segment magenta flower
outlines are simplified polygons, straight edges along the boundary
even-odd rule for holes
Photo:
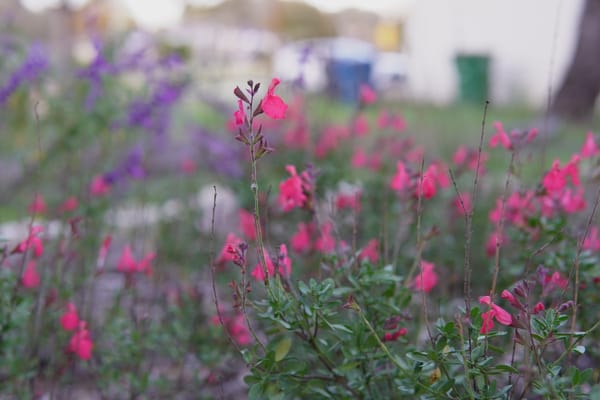
[[[238,108],[239,109],[234,112],[234,125],[236,126],[240,126],[244,124],[245,113],[244,112],[243,104],[242,100],[238,100]]]
[[[305,193],[305,189],[307,189],[306,179],[303,179],[304,173],[298,176],[295,166],[291,165],[287,165],[286,170],[290,173],[291,177],[280,183],[280,193],[278,199],[278,201],[284,212],[287,212],[295,208],[299,208],[303,207],[308,199]]]
[[[493,319],[494,319],[501,324],[508,326],[512,324],[512,316],[505,310],[499,306],[493,303],[490,296],[482,296],[478,299],[480,303],[490,306],[490,309],[482,314],[483,321],[480,333],[485,334],[489,333],[492,328],[493,330],[494,324]]]
[[[377,96],[375,92],[369,85],[365,84],[361,84],[359,90],[360,101],[364,104],[372,104],[377,100]]]
[[[435,265],[426,261],[421,260],[421,272],[414,278],[412,286],[417,290],[421,290],[428,294],[437,284],[438,282],[438,277],[435,271],[434,272]]]
[[[333,230],[333,226],[331,222],[325,222],[320,228],[321,232],[315,243],[315,249],[320,252],[325,253],[332,253],[335,249],[336,242],[331,232]]]
[[[90,337],[89,331],[87,329],[85,321],[80,321],[78,330],[73,335],[70,340],[68,348],[67,347],[68,352],[73,353],[83,360],[90,360],[93,347],[93,343]]]
[[[376,264],[379,258],[378,247],[378,239],[371,239],[367,244],[361,251],[358,256],[358,259],[361,261],[366,259],[370,261],[371,263]]]
[[[285,118],[285,114],[288,107],[280,97],[274,94],[275,89],[279,85],[280,81],[278,78],[273,78],[269,87],[266,95],[262,101],[262,109],[266,115],[274,119],[281,119]]]
[[[274,276],[275,272],[275,268],[273,263],[267,251],[264,248],[262,249],[266,265],[267,273],[268,277]],[[265,281],[265,272],[263,267],[260,262],[254,267],[254,268],[251,274],[257,281]]]
[[[512,150],[513,146],[510,139],[508,135],[504,129],[502,123],[497,121],[493,124],[496,130],[496,133],[490,137],[489,144],[490,147],[493,148],[497,147],[499,144],[509,150]]]
[[[295,252],[302,253],[310,251],[312,246],[311,241],[311,236],[314,230],[313,225],[309,223],[299,223],[297,232],[291,237],[291,247]]]
[[[410,183],[410,176],[407,172],[403,162],[398,160],[397,164],[397,168],[396,175],[395,174],[390,183],[390,188],[396,191],[400,191],[407,187]]]
[[[64,330],[70,331],[74,331],[78,327],[79,323],[79,319],[75,305],[72,303],[67,303],[67,309],[60,319],[60,323]]]
[[[40,283],[40,277],[36,269],[36,263],[33,259],[27,263],[21,279],[21,283],[24,287],[29,289],[31,288],[35,288],[39,287]]]
[[[580,156],[583,158],[593,157],[594,156],[600,154],[600,150],[596,144],[594,136],[591,131],[587,132],[585,141],[580,151]]]

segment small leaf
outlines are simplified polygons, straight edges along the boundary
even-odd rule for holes
[[[586,349],[585,346],[581,345],[579,345],[574,348],[573,347],[573,352],[574,352],[581,355],[585,353]]]
[[[282,360],[288,353],[291,348],[292,342],[292,340],[288,337],[286,337],[279,341],[280,342],[276,345],[275,352],[275,361],[278,362]]]

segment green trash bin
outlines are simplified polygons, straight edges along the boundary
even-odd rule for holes
[[[459,99],[461,102],[481,104],[488,100],[489,82],[489,66],[490,60],[489,56],[484,55],[466,54],[458,54],[455,59],[456,66],[459,77]]]

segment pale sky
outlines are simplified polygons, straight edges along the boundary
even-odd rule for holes
[[[175,25],[182,17],[186,3],[194,5],[205,6],[217,5],[223,0],[112,0],[126,6],[132,17],[142,27],[153,29]],[[399,16],[404,14],[408,6],[417,0],[300,0],[327,12],[334,12],[349,8],[356,8],[370,11],[393,17]],[[34,12],[40,12],[64,2],[75,8],[85,5],[90,0],[20,0],[25,7]]]

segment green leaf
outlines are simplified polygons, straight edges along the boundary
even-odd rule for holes
[[[275,361],[278,362],[282,360],[288,353],[291,348],[292,344],[292,339],[288,337],[286,337],[281,340],[278,343],[275,348]]]
[[[573,352],[574,352],[581,355],[582,354],[584,354],[586,350],[585,346],[581,345],[579,345],[574,348],[573,347]]]

